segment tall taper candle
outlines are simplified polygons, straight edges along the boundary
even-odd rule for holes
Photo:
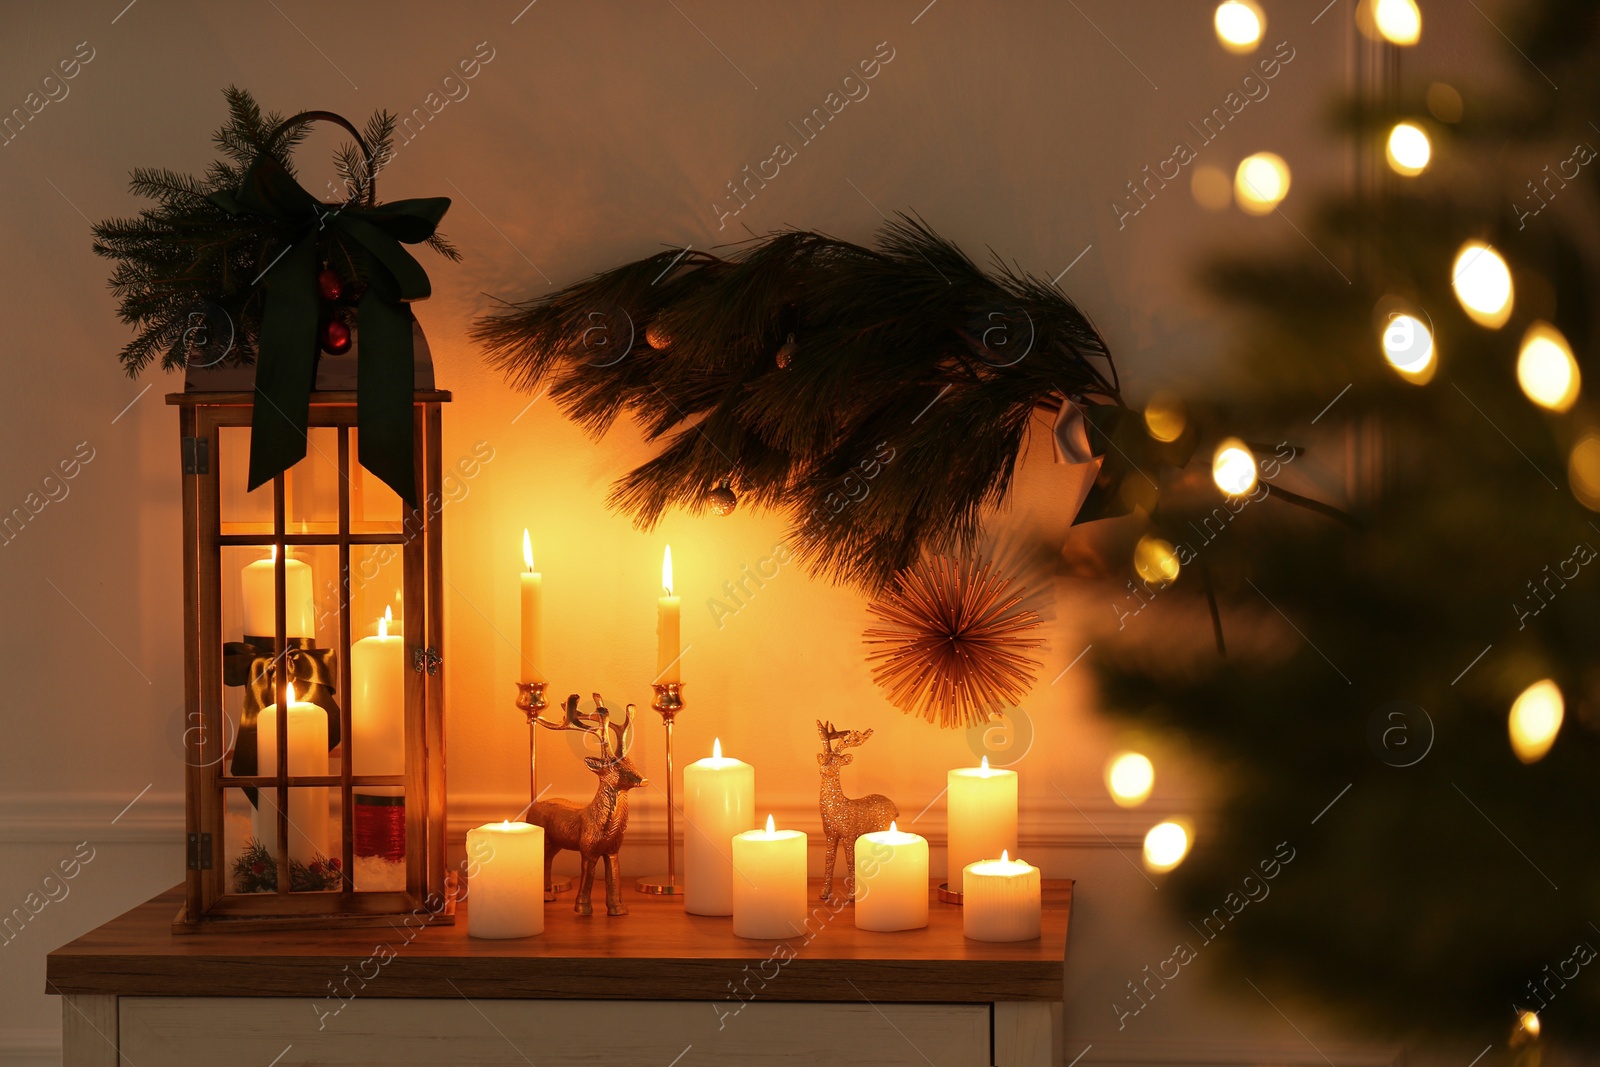
[[[542,624],[542,574],[534,570],[533,553],[529,531],[525,528],[523,539],[523,553],[526,569],[520,576],[520,607],[521,629],[520,652],[521,662],[520,679],[524,682],[542,682],[548,680],[543,672],[544,646]]]
[[[681,682],[680,598],[674,594],[672,561],[670,546],[666,546],[664,553],[662,568],[662,585],[665,593],[658,600],[658,671],[654,682],[659,683]]]
[[[720,739],[716,739],[712,756],[692,763],[684,769],[685,811],[688,827],[685,837],[685,911],[703,915],[731,915],[733,911],[733,870],[731,854],[733,836],[753,828],[754,768],[740,760],[722,757]]]

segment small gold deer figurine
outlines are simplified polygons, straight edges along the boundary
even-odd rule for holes
[[[827,847],[821,900],[831,900],[834,868],[838,849],[843,842],[846,862],[846,896],[853,898],[856,842],[859,835],[888,829],[898,814],[897,806],[886,796],[874,794],[858,798],[844,796],[840,780],[840,769],[854,758],[843,750],[862,745],[874,731],[835,730],[831,722],[817,724],[825,750],[817,755],[821,775],[820,810]]]
[[[622,903],[618,855],[628,818],[627,791],[647,783],[626,755],[635,705],[628,703],[621,727],[611,721],[611,713],[604,705],[600,694],[594,694],[596,709],[593,713],[579,713],[577,693],[567,698],[564,719],[558,722],[536,719],[543,727],[560,730],[579,730],[599,738],[600,756],[585,758],[585,763],[599,778],[597,792],[587,805],[564,799],[542,800],[531,805],[528,820],[545,828],[545,900],[553,900],[551,869],[554,856],[564,849],[579,852],[582,862],[574,910],[581,915],[592,915],[591,897],[596,863],[603,858],[606,888],[607,914],[614,916],[627,914],[628,908]]]

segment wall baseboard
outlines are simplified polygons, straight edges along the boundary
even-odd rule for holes
[[[62,1035],[59,1027],[50,1029],[16,1028],[0,1030],[0,1062],[10,1067],[60,1067],[62,1060]]]
[[[184,801],[181,794],[150,791],[138,796],[82,791],[50,793],[0,793],[0,843],[35,844],[86,840],[116,844],[179,844],[184,830]],[[1114,848],[1139,851],[1146,830],[1174,808],[1169,804],[1132,810],[1119,808],[1106,799],[1025,798],[1019,830],[1021,848]],[[463,840],[467,829],[516,816],[525,804],[524,794],[466,794],[449,797],[448,822],[452,841]],[[636,844],[663,844],[666,832],[665,797],[655,792],[631,798],[629,840]],[[820,821],[815,794],[763,798],[780,824],[820,835]],[[945,843],[941,802],[934,803],[923,814],[906,810],[900,828],[920,833],[936,846]],[[1193,815],[1195,804],[1180,809]],[[676,827],[681,841],[683,825]]]
[[[1307,1042],[1256,1041],[1237,1039],[1102,1039],[1087,1044],[1068,1035],[1066,1042],[1068,1059],[1088,1051],[1083,1061],[1086,1067],[1153,1067],[1264,1067],[1269,1064],[1308,1067],[1336,1063],[1343,1067],[1395,1067],[1404,1061],[1404,1051],[1401,1047],[1344,1043],[1314,1047]]]

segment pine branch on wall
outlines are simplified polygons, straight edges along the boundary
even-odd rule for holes
[[[1104,341],[1085,315],[1051,283],[1003,266],[989,273],[918,220],[904,217],[886,226],[870,249],[808,231],[783,231],[727,257],[699,251],[659,253],[480,320],[473,334],[515,387],[530,392],[546,387],[567,416],[599,438],[624,414],[636,420],[661,451],[615,484],[609,502],[649,529],[674,505],[699,513],[709,492],[727,480],[746,502],[782,511],[790,520],[788,539],[814,573],[876,590],[927,551],[969,550],[986,514],[1006,498],[1032,413],[1067,398],[1083,406],[1120,405],[1117,379]]]

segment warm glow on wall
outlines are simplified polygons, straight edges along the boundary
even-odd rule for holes
[[[1512,704],[1508,725],[1512,747],[1518,759],[1525,764],[1531,764],[1543,758],[1552,746],[1564,720],[1564,701],[1561,691],[1553,681],[1546,679],[1529,686]]]
[[[1160,823],[1150,829],[1145,836],[1143,849],[1145,865],[1152,871],[1161,872],[1172,870],[1184,860],[1191,846],[1191,838],[1188,829],[1178,821],[1169,820]]]
[[[1381,345],[1386,360],[1403,378],[1416,384],[1425,384],[1432,379],[1437,366],[1432,333],[1427,324],[1416,316],[1406,313],[1398,313],[1391,316],[1386,323],[1381,338]]]
[[[1108,790],[1114,802],[1123,807],[1137,807],[1148,798],[1153,788],[1154,770],[1152,762],[1145,755],[1135,752],[1122,752],[1114,756],[1107,766],[1106,779]]]
[[[1287,163],[1279,156],[1270,152],[1260,152],[1247,157],[1240,162],[1236,171],[1234,186],[1236,199],[1242,210],[1255,215],[1266,215],[1272,213],[1286,196],[1290,187],[1290,173]]]
[[[1431,157],[1431,144],[1427,134],[1421,127],[1409,122],[1396,123],[1391,131],[1386,144],[1386,157],[1390,167],[1398,174],[1409,177],[1421,174],[1429,164]]]
[[[1265,19],[1259,6],[1251,0],[1227,0],[1216,8],[1214,18],[1215,31],[1220,42],[1227,51],[1242,54],[1254,51],[1264,33]]]
[[[1469,317],[1481,325],[1491,328],[1499,328],[1510,318],[1514,298],[1512,278],[1506,262],[1494,249],[1480,241],[1469,241],[1463,245],[1452,265],[1451,282],[1458,299]]]
[[[1231,496],[1242,496],[1251,492],[1257,484],[1257,470],[1254,455],[1245,443],[1235,438],[1228,438],[1220,444],[1214,454],[1212,474],[1214,483],[1225,493]]]
[[[1535,322],[1528,330],[1522,342],[1517,363],[1517,377],[1523,391],[1534,403],[1557,412],[1568,411],[1578,398],[1581,380],[1579,368],[1564,335],[1549,323]]]

